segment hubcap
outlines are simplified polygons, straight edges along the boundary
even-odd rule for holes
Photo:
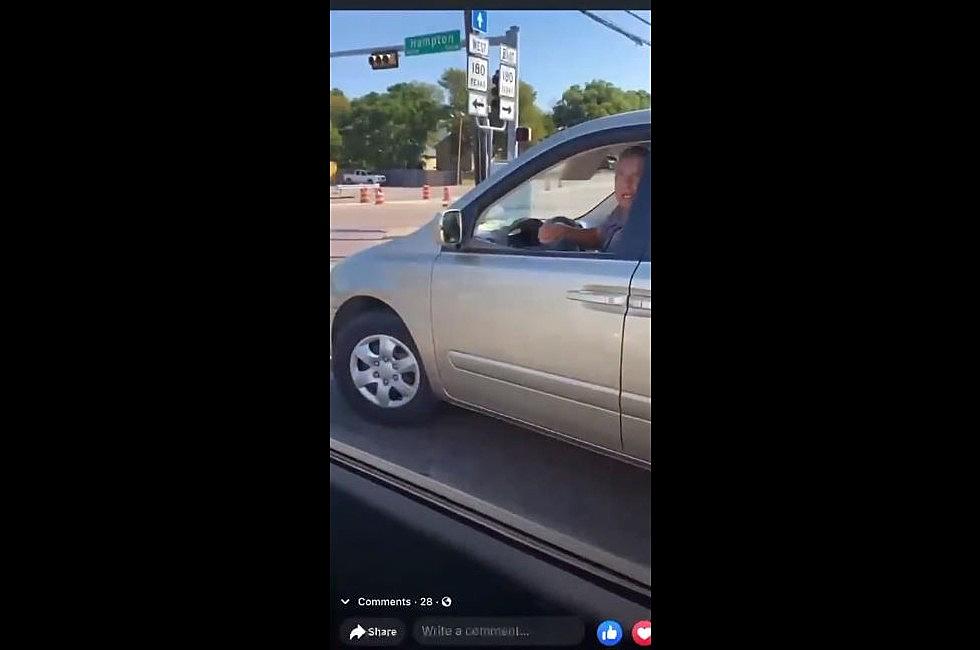
[[[365,337],[353,349],[350,360],[350,374],[355,386],[363,397],[376,406],[383,408],[399,408],[409,403],[418,391],[420,370],[416,358],[407,345],[392,336],[380,334]]]

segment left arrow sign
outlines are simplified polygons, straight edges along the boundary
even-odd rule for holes
[[[473,92],[468,92],[468,114],[483,117],[487,117],[488,111],[487,99],[485,94]]]

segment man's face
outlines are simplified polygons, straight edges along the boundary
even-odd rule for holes
[[[637,156],[633,156],[618,161],[615,174],[615,192],[618,204],[624,211],[628,211],[639,186],[643,172],[644,158]]]

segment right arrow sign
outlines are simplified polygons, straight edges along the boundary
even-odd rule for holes
[[[499,100],[499,117],[501,120],[512,121],[516,120],[514,101],[506,99],[501,97]]]
[[[488,105],[486,95],[481,93],[469,92],[468,95],[468,114],[483,117],[488,117]]]

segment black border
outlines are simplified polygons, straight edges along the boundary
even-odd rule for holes
[[[30,83],[18,96],[31,103],[11,125],[30,142],[15,167],[37,183],[12,182],[10,205],[26,208],[11,214],[8,247],[16,290],[10,316],[31,319],[10,341],[29,360],[12,373],[16,389],[33,397],[10,439],[36,449],[10,454],[12,465],[30,470],[14,480],[13,500],[31,515],[7,527],[29,538],[13,559],[31,572],[23,600],[41,605],[45,633],[143,639],[314,647],[328,636],[324,604],[326,449],[319,427],[324,421],[326,222],[327,2],[309,10],[292,5],[215,7],[199,4],[49,11],[35,23],[44,27],[14,66]],[[933,338],[920,319],[945,320],[920,302],[931,260],[919,232],[950,188],[923,171],[942,156],[918,151],[949,118],[926,78],[950,66],[933,39],[956,40],[953,32],[917,13],[803,5],[673,3],[666,49],[655,40],[654,106],[661,74],[669,83],[667,165],[657,169],[654,259],[666,269],[665,320],[653,343],[657,385],[655,495],[665,471],[663,508],[654,500],[666,544],[655,552],[655,612],[690,647],[719,647],[747,637],[755,647],[786,647],[802,637],[822,648],[855,638],[853,624],[880,623],[860,634],[908,633],[917,594],[934,592],[906,579],[936,554],[917,544],[923,532],[945,540],[915,506],[948,497],[912,491],[930,483],[919,461],[943,409],[910,390],[928,382],[915,364]],[[884,627],[869,609],[884,600],[905,618]]]

